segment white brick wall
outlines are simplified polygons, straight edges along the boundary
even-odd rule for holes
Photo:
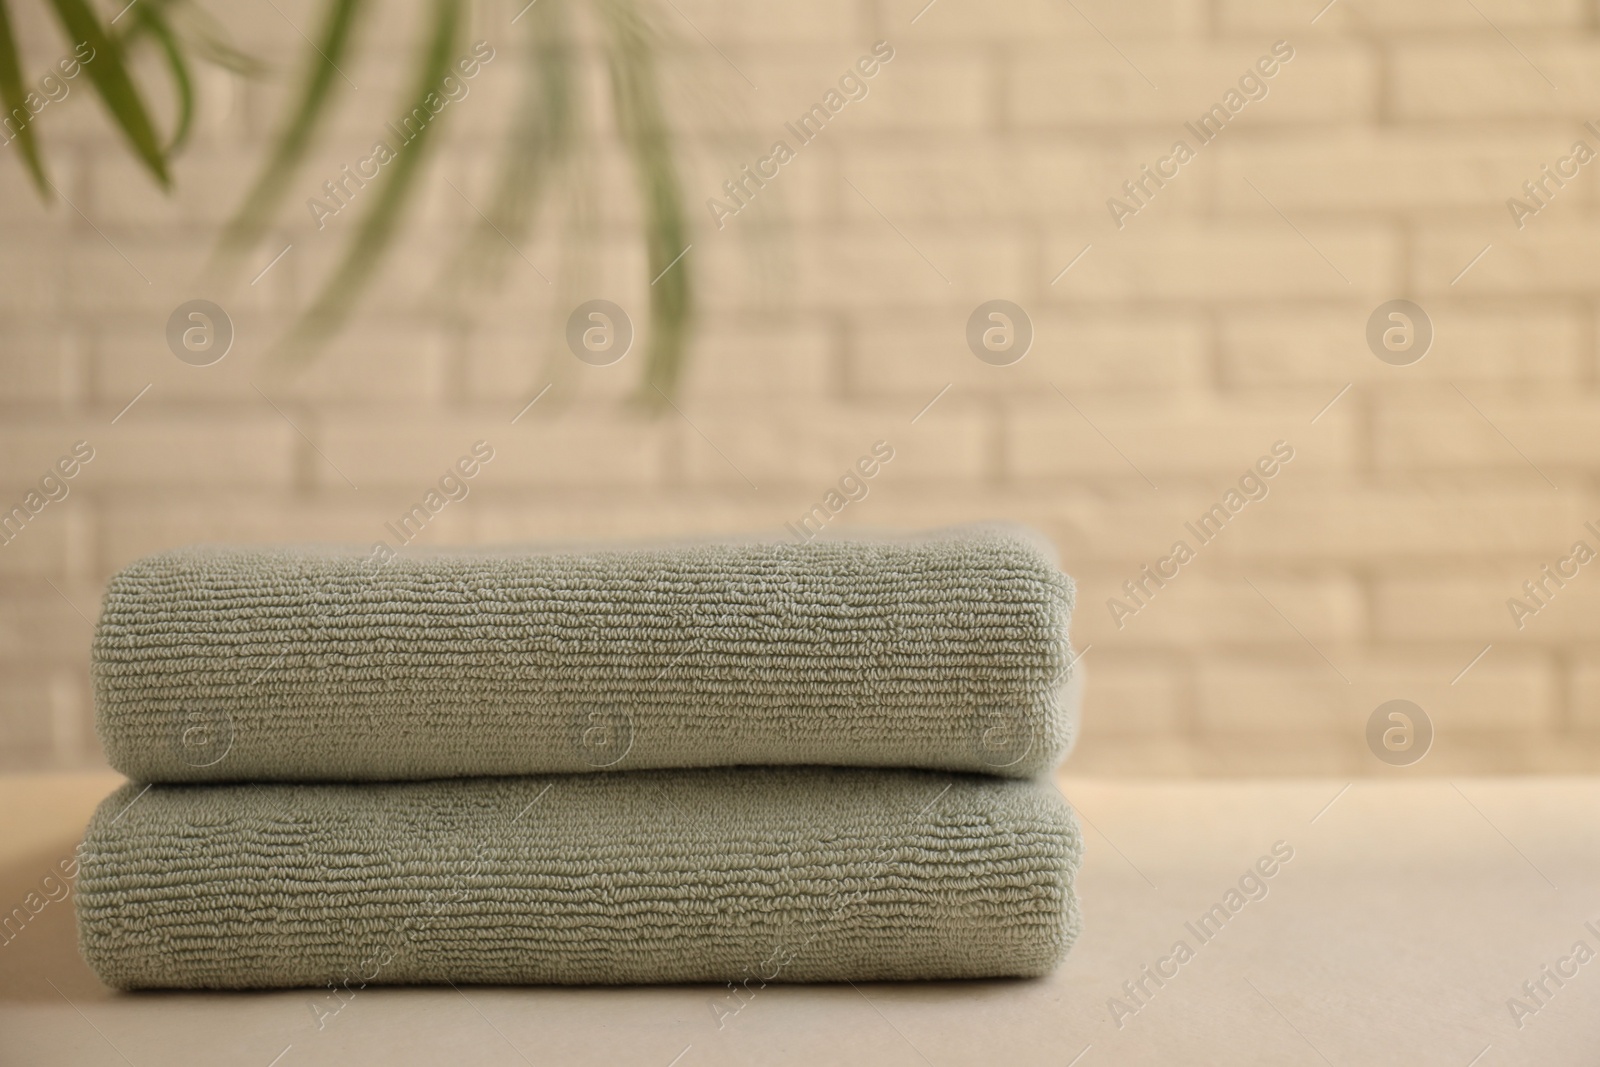
[[[258,83],[208,71],[194,137],[165,198],[128,157],[84,81],[39,119],[53,179],[74,204],[41,205],[15,159],[0,162],[0,504],[14,500],[79,438],[98,451],[71,489],[0,552],[0,768],[96,762],[87,691],[88,622],[108,574],[140,554],[195,540],[371,540],[476,439],[492,441],[497,458],[425,535],[433,543],[781,530],[880,437],[897,457],[836,523],[843,530],[1016,518],[1049,533],[1081,587],[1076,642],[1091,647],[1081,767],[1124,773],[1391,773],[1366,752],[1361,729],[1375,705],[1398,696],[1422,703],[1439,731],[1423,771],[1594,770],[1600,759],[1600,570],[1585,571],[1518,631],[1504,602],[1599,518],[1600,168],[1587,167],[1518,231],[1504,203],[1600,119],[1600,5],[1593,0],[1345,1],[1171,0],[1146,4],[892,0],[677,0],[653,13],[670,38],[661,61],[681,150],[699,308],[679,411],[651,415],[636,403],[649,295],[634,175],[613,136],[593,23],[579,16],[590,165],[561,177],[537,226],[505,260],[505,284],[451,310],[440,283],[494,181],[493,162],[522,79],[517,0],[481,0],[466,40],[490,39],[498,53],[448,115],[407,232],[348,327],[300,377],[273,376],[262,356],[336,265],[363,205],[315,230],[303,202],[398,115],[419,9],[393,4],[366,24],[338,110],[291,190],[282,218],[229,286],[206,270],[212,242],[259,163],[320,8],[309,0],[216,8],[239,42],[281,71]],[[897,52],[840,116],[719,232],[704,204],[881,37]],[[1294,443],[1296,459],[1137,615],[1118,627],[1106,605],[1280,438]],[[1120,230],[1106,206],[1279,39],[1296,52],[1238,117]],[[624,304],[640,332],[629,357],[605,369],[577,363],[561,341],[569,309],[596,295]],[[203,369],[173,359],[162,333],[172,308],[197,295],[223,302],[238,331],[229,357]],[[1400,295],[1421,301],[1436,328],[1432,351],[1410,368],[1379,363],[1363,340],[1371,310]],[[1015,300],[1036,329],[1032,351],[1010,368],[980,363],[965,347],[965,321],[979,301]],[[34,69],[67,49],[36,11],[20,20]],[[140,68],[164,125],[171,119],[164,71]]]

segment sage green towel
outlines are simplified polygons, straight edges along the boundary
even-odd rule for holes
[[[82,849],[76,899],[82,949],[93,970],[112,987],[243,988],[411,983],[607,983],[804,981],[1035,976],[1051,970],[1076,938],[1079,921],[1073,881],[1083,847],[1073,814],[1049,783],[932,772],[807,767],[713,769],[349,785],[127,785],[105,801],[92,820]]]
[[[894,540],[687,544],[661,548],[555,552],[451,550],[375,562],[355,551],[320,548],[197,548],[161,553],[130,565],[110,582],[93,645],[97,729],[112,766],[138,781],[377,780],[747,764],[909,766],[1031,777],[1062,759],[1076,729],[1068,625],[1074,589],[1042,541],[1023,529],[987,525]]]

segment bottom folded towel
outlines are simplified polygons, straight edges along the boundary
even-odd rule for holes
[[[92,969],[113,988],[240,988],[411,983],[552,983],[753,982],[1037,976],[1050,970],[1071,946],[1080,926],[1073,881],[1083,846],[1072,812],[1049,783],[930,772],[799,767],[665,771],[348,785],[126,786],[103,802],[86,832],[76,897],[82,949]]]

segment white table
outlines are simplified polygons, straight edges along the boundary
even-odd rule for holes
[[[1086,932],[1062,969],[1042,981],[766,987],[720,1026],[713,1004],[734,1005],[720,987],[367,989],[318,1026],[313,1004],[333,1004],[311,990],[260,994],[116,994],[100,986],[77,956],[70,901],[48,902],[0,950],[0,1064],[267,1065],[599,1063],[659,1067],[716,1064],[1079,1064],[1386,1064],[1490,1067],[1600,1063],[1600,960],[1561,963],[1580,939],[1599,954],[1600,878],[1600,779],[1386,779],[1189,782],[1074,779],[1060,782],[1085,819],[1089,850],[1081,884]],[[0,778],[0,908],[22,905],[57,861],[69,855],[88,813],[118,779],[96,774]],[[1207,943],[1189,929],[1280,840],[1294,852]],[[1108,1006],[1149,965],[1171,974],[1159,988],[1147,977],[1138,1012],[1115,1021]],[[1535,1001],[1522,990],[1547,965],[1578,971]],[[1539,1010],[1514,1020],[1507,1000],[1518,996]],[[1194,954],[1180,966],[1169,950],[1181,938]]]

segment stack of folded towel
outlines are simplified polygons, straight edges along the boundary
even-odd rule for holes
[[[134,780],[101,804],[82,845],[77,900],[82,951],[111,987],[237,988],[386,983],[606,983],[947,978],[1042,975],[1061,959],[1079,930],[1074,881],[1082,845],[1072,814],[1046,777],[1070,747],[1076,720],[1076,675],[1067,636],[1073,589],[1040,539],[1012,527],[976,527],[894,539],[538,551],[453,550],[376,562],[359,552],[324,548],[201,548],[158,554],[124,569],[109,585],[92,655],[98,730],[111,764]]]

